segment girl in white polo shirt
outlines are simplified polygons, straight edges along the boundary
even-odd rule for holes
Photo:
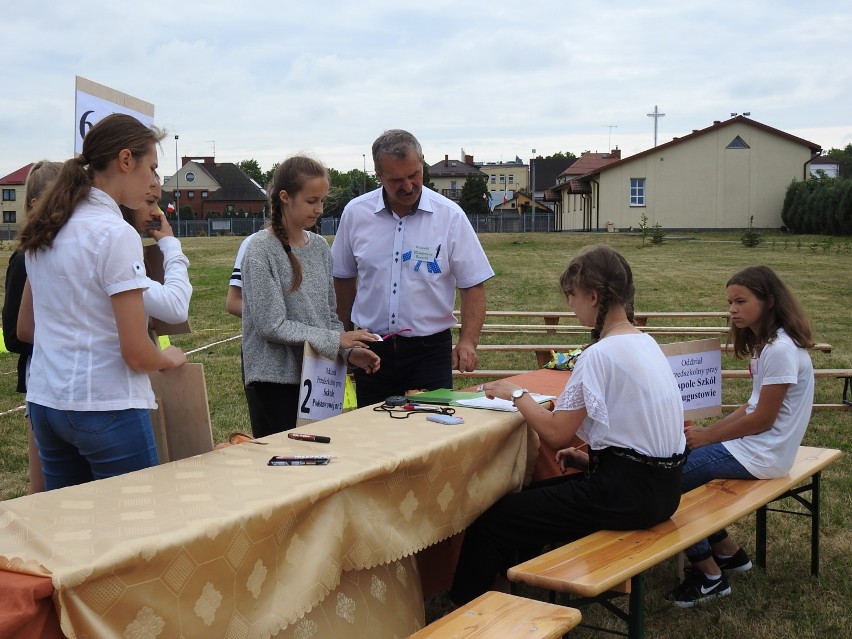
[[[20,233],[20,248],[25,254],[29,279],[23,302],[31,304],[34,318],[34,347],[27,394],[31,418],[48,490],[129,472],[157,464],[157,454],[148,410],[156,407],[147,372],[178,367],[187,361],[183,352],[174,346],[161,351],[147,336],[147,320],[143,305],[143,292],[147,285],[139,234],[124,221],[118,204],[137,209],[155,185],[156,145],[165,135],[128,115],[114,114],[99,121],[85,136],[82,155],[64,163],[59,175]]]

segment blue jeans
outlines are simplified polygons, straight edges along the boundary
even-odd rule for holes
[[[45,482],[45,489],[50,490],[117,475],[154,466],[159,462],[148,409],[128,409],[116,411],[68,411],[49,408],[30,402],[29,407],[33,430],[38,446]]]
[[[720,442],[691,450],[684,466],[681,477],[682,492],[687,492],[714,479],[755,479]],[[705,539],[686,549],[685,553],[692,563],[708,558],[712,555],[711,540]],[[727,536],[727,532],[723,530],[712,537],[714,541],[720,540]]]

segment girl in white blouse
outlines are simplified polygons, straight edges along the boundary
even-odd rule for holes
[[[557,459],[564,469],[575,467],[584,471],[547,481],[503,497],[467,529],[450,596],[454,605],[463,605],[493,587],[501,574],[521,556],[535,554],[548,544],[572,541],[601,529],[645,529],[669,518],[679,506],[681,469],[685,456],[682,399],[671,369],[657,342],[632,326],[634,287],[631,268],[622,256],[608,246],[595,246],[575,257],[561,277],[560,285],[581,324],[592,327],[592,344],[579,356],[570,379],[552,411],[536,403],[525,390],[503,379],[483,385],[486,396],[512,400],[529,424],[547,444],[558,450]],[[575,435],[588,444],[589,453],[568,447]]]

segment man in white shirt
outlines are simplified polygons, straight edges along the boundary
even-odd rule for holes
[[[365,406],[414,389],[452,388],[452,370],[473,371],[479,365],[476,349],[485,315],[486,298],[484,282],[495,274],[466,215],[456,203],[423,186],[423,152],[417,139],[405,130],[388,130],[374,142],[372,151],[376,174],[383,187],[352,200],[344,210],[332,248],[334,278],[339,317],[348,331],[354,327],[366,328],[386,339],[370,346],[381,358],[381,369],[376,375],[355,371],[358,406]],[[457,345],[453,349],[451,328],[456,322],[453,312],[457,288],[460,292],[462,328]]]

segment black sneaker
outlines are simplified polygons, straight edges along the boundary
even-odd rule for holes
[[[737,573],[743,573],[751,569],[753,565],[750,559],[741,547],[734,555],[728,558],[722,558],[714,555],[714,559],[720,569],[726,572]]]
[[[685,575],[684,581],[674,590],[668,593],[665,597],[681,608],[690,608],[702,602],[729,595],[732,591],[724,573],[719,579],[713,580],[709,579],[703,572],[689,566],[684,569]]]

